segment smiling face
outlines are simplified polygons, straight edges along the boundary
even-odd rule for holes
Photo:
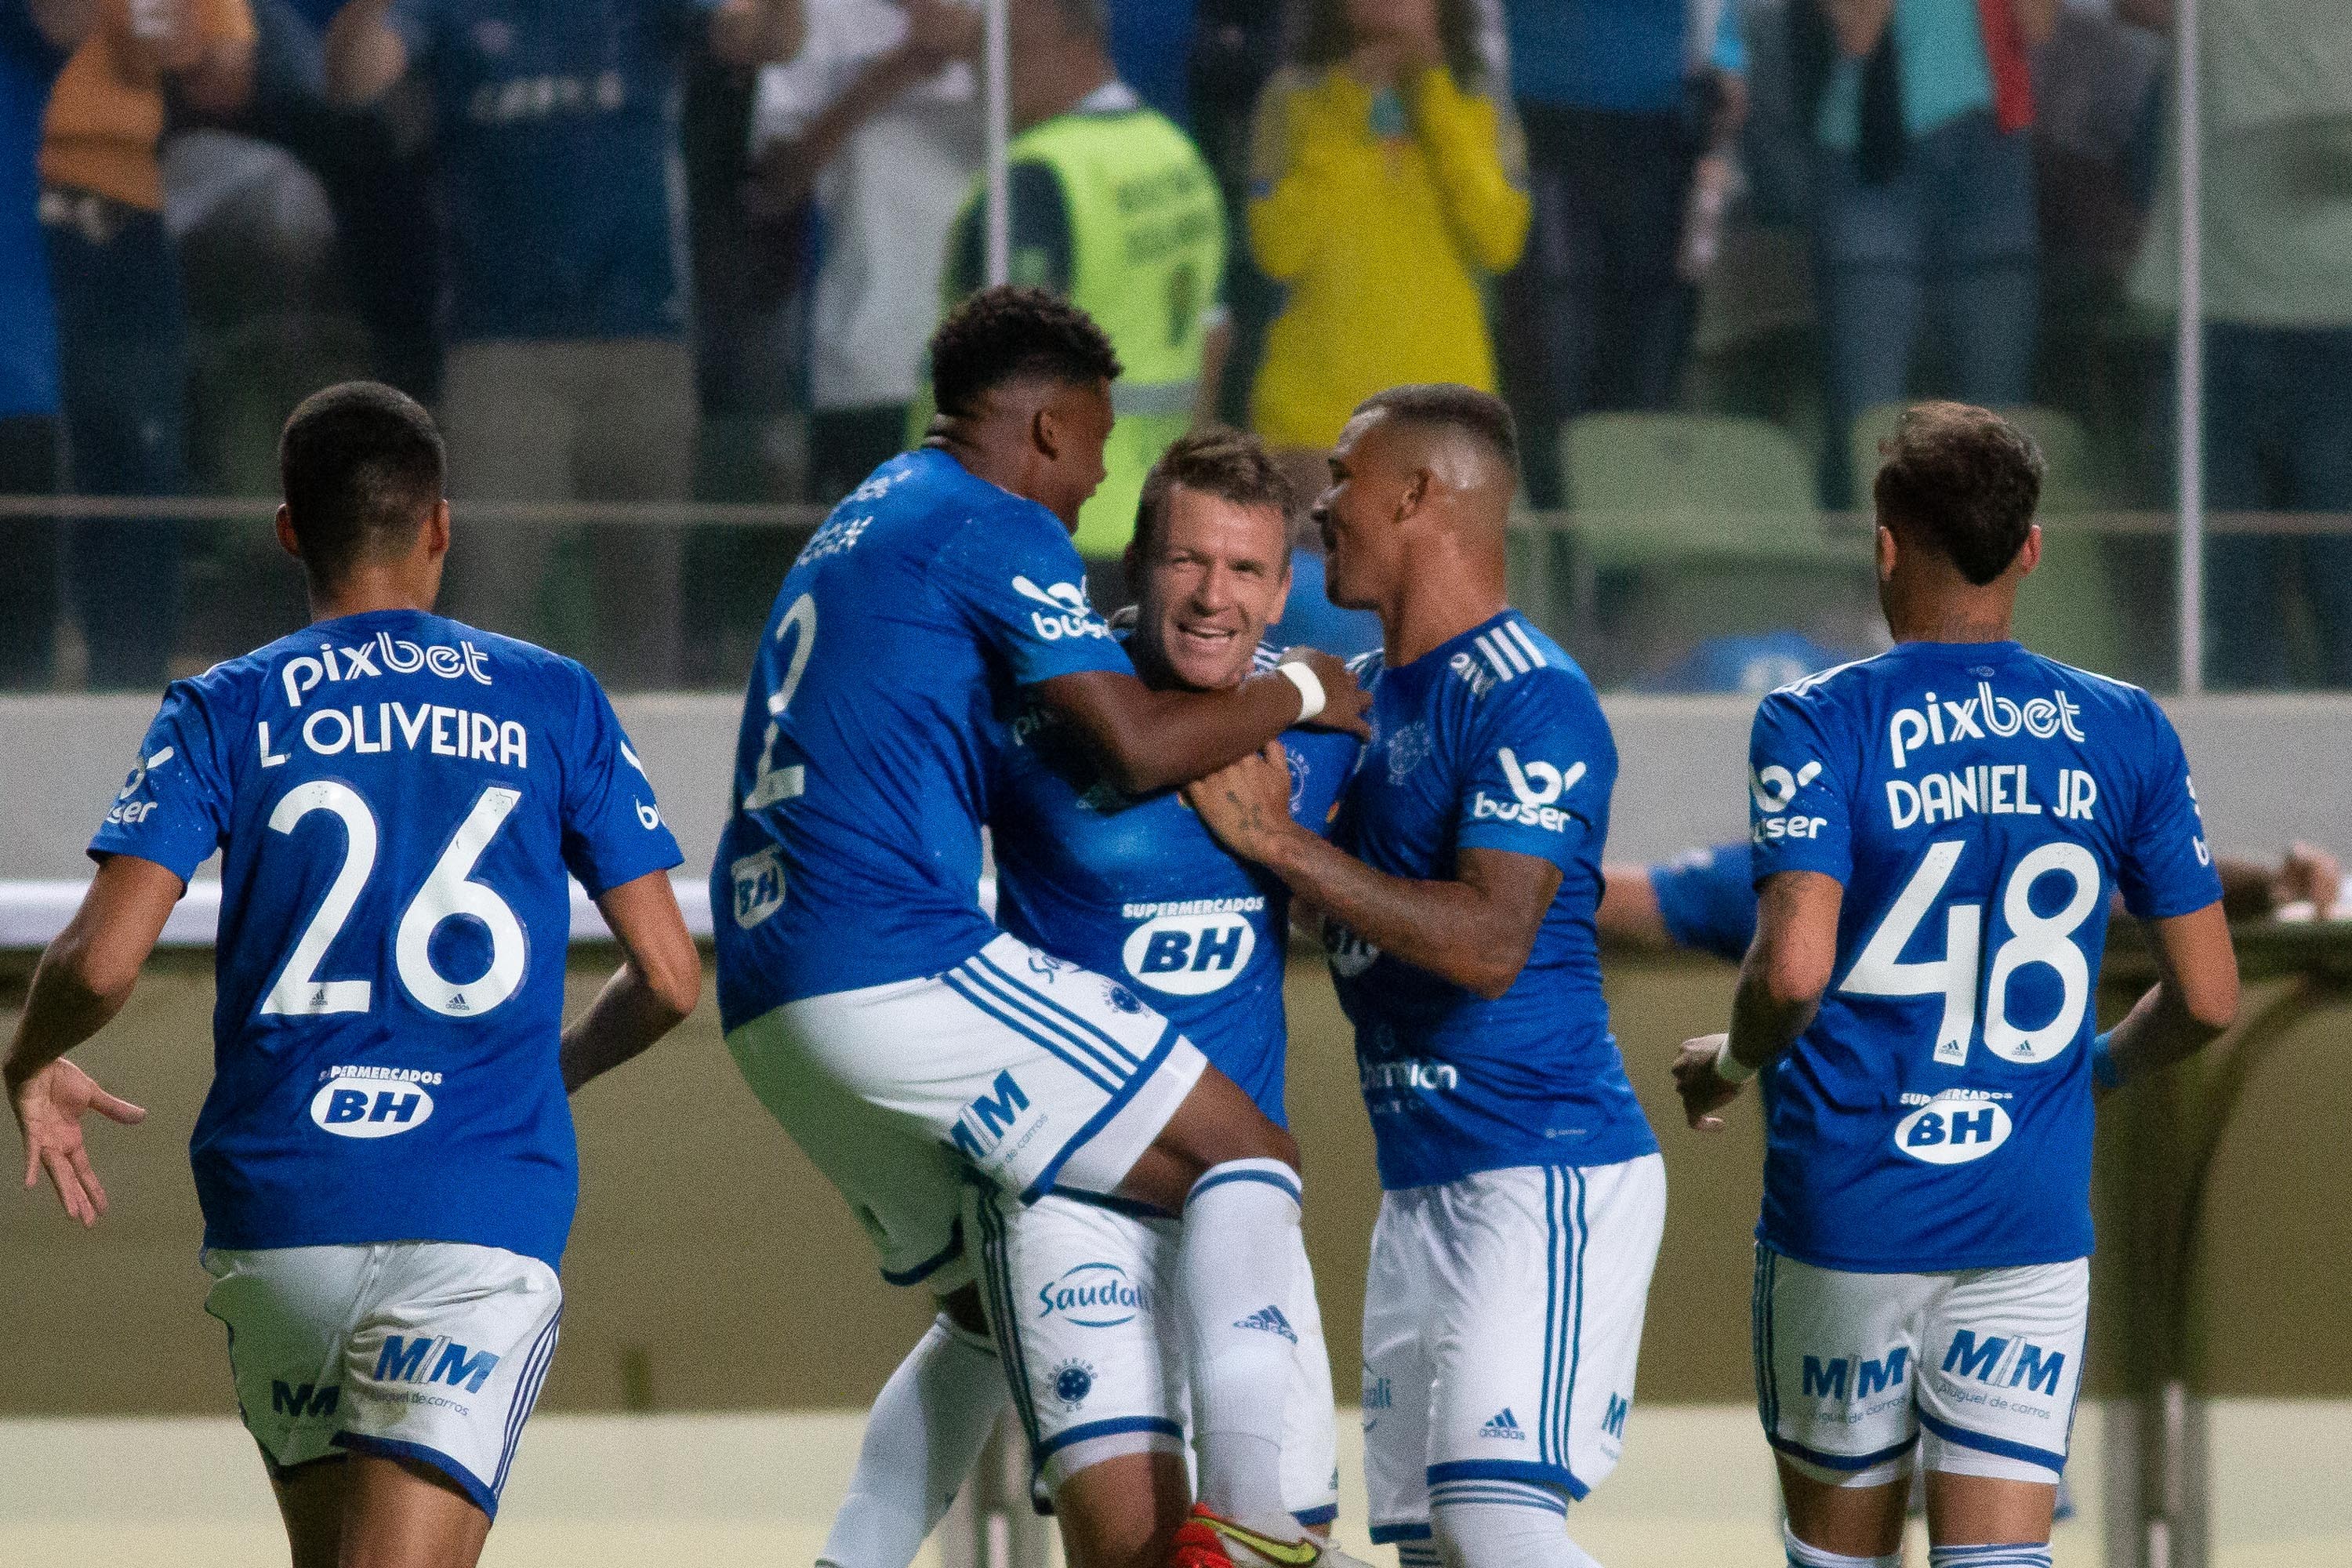
[[[1280,616],[1290,586],[1286,524],[1279,507],[1242,504],[1178,484],[1168,491],[1166,518],[1141,568],[1137,639],[1139,661],[1163,668],[1180,684],[1198,690],[1234,687],[1248,674],[1253,656],[1267,626]]]
[[[1315,503],[1312,515],[1321,533],[1327,557],[1327,596],[1338,606],[1377,610],[1392,599],[1406,564],[1399,511],[1413,476],[1391,459],[1395,446],[1390,416],[1376,410],[1351,418],[1329,454],[1330,484]]]

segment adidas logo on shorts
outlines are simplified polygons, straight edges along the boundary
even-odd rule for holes
[[[1294,1345],[1299,1343],[1297,1333],[1278,1307],[1270,1305],[1233,1324],[1235,1329],[1262,1331],[1277,1334]]]
[[[1487,1438],[1502,1438],[1517,1441],[1526,1441],[1526,1434],[1510,1409],[1507,1407],[1492,1418],[1480,1428],[1480,1436]]]

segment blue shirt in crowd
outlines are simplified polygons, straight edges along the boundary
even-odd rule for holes
[[[559,1058],[572,875],[593,895],[678,863],[681,855],[608,700],[584,668],[541,649],[417,611],[381,611],[325,621],[172,687],[89,852],[143,858],[186,879],[217,849],[223,852],[213,1080],[190,1145],[208,1247],[255,1248],[428,1240],[496,1247],[559,1265],[577,1200],[576,1151]]]
[[[1994,86],[1978,0],[1897,0],[1889,23],[1894,37],[1905,132],[1914,138],[1923,137],[1967,113],[1994,107]],[[1841,55],[1822,104],[1818,130],[1821,142],[1832,148],[1852,149],[1859,140],[1863,62]]]
[[[0,0],[0,417],[55,415],[58,409],[59,389],[56,314],[49,281],[47,247],[37,216],[39,184],[37,161],[49,91],[66,58],[35,24],[26,0]]]
[[[937,974],[963,963],[998,933],[978,902],[989,757],[996,728],[1017,708],[1019,689],[1068,673],[1133,668],[1085,595],[1085,567],[1063,522],[1045,509],[972,476],[947,453],[925,448],[887,461],[832,511],[783,580],[756,655],[739,736],[731,812],[710,873],[721,1017],[727,1030],[801,998]]]
[[[1693,68],[1688,0],[1512,0],[1504,9],[1513,97],[1523,102],[1637,113],[1672,112],[1683,107],[1684,82]],[[1745,59],[1737,17],[1738,0],[1724,0],[1706,64],[1734,73],[1744,70]]]
[[[1760,1239],[1775,1251],[1821,1268],[1865,1272],[1925,1272],[2049,1264],[2088,1255],[2095,995],[2113,891],[2140,919],[2178,917],[2216,902],[2221,895],[2180,743],[2165,714],[2143,690],[2034,656],[2016,644],[1912,644],[1785,688],[1761,705],[1750,741],[1753,876],[1816,871],[1843,884],[1836,960],[1817,1015],[1793,1046],[1760,1073],[1768,1146]]]
[[[1129,84],[1148,105],[1190,131],[1190,68],[1197,17],[1194,0],[1111,0],[1108,9],[1109,47],[1118,79]]]
[[[451,330],[458,340],[676,337],[686,330],[682,177],[677,145],[680,57],[701,42],[714,0],[396,0],[389,17],[433,92],[451,248]]]
[[[1507,611],[1399,668],[1369,655],[1357,666],[1372,694],[1372,735],[1342,805],[1337,842],[1370,866],[1391,876],[1425,880],[1454,878],[1459,850],[1483,847],[1537,857],[1558,865],[1562,877],[1519,976],[1494,1001],[1391,955],[1336,924],[1327,935],[1339,999],[1356,1030],[1359,1067],[1384,1188],[1398,1189],[1454,1181],[1481,1171],[1520,1166],[1609,1164],[1656,1152],[1655,1140],[1624,1073],[1601,989],[1595,923],[1617,751],[1590,681],[1567,654],[1517,611]]]
[[[1283,993],[1290,900],[1281,880],[1234,858],[1217,844],[1175,791],[1132,798],[1101,777],[1097,763],[1052,710],[1032,701],[996,737],[990,818],[997,868],[998,921],[1007,931],[1060,958],[1132,984],[1278,1124],[1287,1125],[1284,1097],[1286,1036]],[[1313,831],[1327,835],[1359,747],[1350,735],[1299,729],[1282,736],[1292,780],[1291,815]],[[1257,672],[1271,670],[1278,650],[1269,644],[1257,654]]]

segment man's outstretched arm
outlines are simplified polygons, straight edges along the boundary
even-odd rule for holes
[[[1232,852],[1266,866],[1298,896],[1389,954],[1491,999],[1503,995],[1522,971],[1562,876],[1558,866],[1535,855],[1469,847],[1459,851],[1454,879],[1407,879],[1380,872],[1297,824],[1289,813],[1289,773],[1278,743],[1188,788],[1186,797],[1205,825]]]
[[[111,1020],[129,998],[140,971],[185,887],[175,872],[133,855],[112,855],[103,861],[73,919],[45,951],[35,973],[24,1013],[0,1073],[26,1145],[26,1187],[35,1186],[46,1170],[68,1216],[89,1227],[108,1210],[107,1195],[89,1161],[79,1121],[91,1110],[126,1125],[144,1120],[145,1110],[108,1093],[64,1056]]]
[[[1301,686],[1280,675],[1255,676],[1230,691],[1155,690],[1130,674],[1099,669],[1057,676],[1036,684],[1035,694],[1078,727],[1117,786],[1131,795],[1150,794],[1181,784],[1252,756],[1286,729],[1303,723],[1367,737],[1370,696],[1341,661],[1318,650],[1293,649],[1283,662],[1306,666],[1323,699],[1311,712]]]
[[[560,1055],[567,1093],[642,1053],[689,1016],[699,1000],[702,966],[666,872],[656,870],[612,888],[595,901],[624,951],[625,961],[586,1011],[564,1030]]]

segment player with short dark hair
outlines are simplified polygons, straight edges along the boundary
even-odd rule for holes
[[[1346,426],[1329,458],[1332,481],[1318,503],[1333,602],[1380,613],[1385,651],[1365,657],[1375,731],[1344,796],[1334,844],[1291,820],[1288,773],[1269,757],[1239,763],[1187,790],[1210,831],[1326,914],[1334,979],[1351,1024],[1384,1189],[1366,1288],[1363,1382],[1371,1534],[1414,1568],[1588,1568],[1563,1519],[1616,1465],[1631,1405],[1640,1331],[1665,1210],[1663,1163],[1609,1029],[1593,926],[1617,754],[1592,687],[1567,654],[1505,601],[1505,532],[1515,481],[1516,437],[1500,401],[1465,387],[1408,387],[1368,399]]]
[[[2217,878],[2179,737],[2147,692],[2035,656],[2010,637],[2014,595],[2042,551],[2032,514],[2042,462],[2030,439],[1986,410],[1935,403],[1909,409],[1883,449],[1875,563],[1893,650],[1798,681],[1765,700],[1751,737],[1750,837],[1760,907],[1727,1034],[1686,1042],[1674,1069],[1690,1124],[1709,1131],[1748,1076],[1762,1079],[1767,1152],[1752,1322],[1760,1415],[1780,1462],[1791,1568],[1889,1568],[1897,1563],[1909,1468],[1924,1465],[1936,1568],[2049,1565],[2050,1526],[2084,1363],[2093,1091],[2199,1049],[2232,1021],[2239,985]],[[2162,979],[2111,1032],[2097,1034],[2093,1006],[2112,893],[2147,927]]]
[[[762,1102],[852,1204],[879,1248],[886,1279],[927,1284],[942,1301],[942,1336],[985,1329],[959,1217],[972,1175],[1025,1204],[1062,1184],[1182,1215],[1177,1307],[1190,1341],[1202,1495],[1240,1535],[1288,1553],[1299,1531],[1282,1503],[1277,1473],[1291,1346],[1262,1324],[1263,1310],[1286,1299],[1301,1257],[1295,1143],[1180,1032],[1122,983],[1086,971],[999,930],[978,905],[985,761],[992,731],[1025,700],[1055,714],[1113,788],[1150,795],[1250,752],[1297,723],[1360,731],[1363,694],[1338,660],[1300,649],[1273,670],[1217,691],[1149,687],[1089,605],[1070,529],[1102,476],[1115,355],[1086,314],[1036,289],[984,289],[951,312],[934,341],[933,368],[950,378],[924,447],[885,463],[831,514],[784,579],[752,672],[739,742],[731,814],[712,871],[722,1017],[736,1060]]]
[[[562,1297],[557,1272],[576,1203],[578,1173],[566,1092],[651,1046],[696,1005],[701,969],[665,872],[681,857],[604,693],[577,663],[433,615],[450,531],[437,434],[422,407],[387,386],[348,383],[306,399],[285,426],[278,539],[304,566],[314,619],[309,628],[172,687],[89,849],[100,868],[78,913],[42,957],[4,1073],[27,1149],[27,1185],[45,1170],[71,1216],[91,1226],[108,1208],[79,1126],[88,1110],[132,1123],[145,1113],[103,1091],[64,1056],[119,1012],[188,879],[217,848],[224,852],[214,1079],[190,1147],[213,1287],[205,1309],[226,1324],[236,1397],[274,1484],[298,1568],[358,1562],[400,1568],[467,1568],[477,1560],[555,1345]],[[625,962],[585,1015],[562,1026],[570,871],[587,888],[622,945]]]

